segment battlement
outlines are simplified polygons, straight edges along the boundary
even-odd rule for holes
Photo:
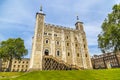
[[[101,58],[109,56],[115,55],[115,53],[105,53],[100,55],[95,55],[91,58],[96,59]]]
[[[68,27],[65,27],[60,25],[48,24],[50,23],[45,23],[45,26],[48,27],[61,29],[70,30],[76,30],[76,29]]]

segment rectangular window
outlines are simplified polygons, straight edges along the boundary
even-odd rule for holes
[[[77,57],[79,57],[79,53],[78,52]]]
[[[52,34],[51,33],[47,34],[51,36]]]
[[[53,35],[57,37],[57,34],[55,34]]]
[[[44,35],[47,35],[46,31],[45,33],[44,31]]]
[[[86,48],[85,44],[84,43],[84,48]]]
[[[76,43],[76,48],[78,46]]]
[[[18,62],[21,63],[21,61]]]
[[[13,66],[16,67],[16,65]]]
[[[18,65],[18,69],[20,66],[21,65]]]
[[[69,46],[69,43],[67,43],[67,46]]]

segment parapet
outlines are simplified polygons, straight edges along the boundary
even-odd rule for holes
[[[70,30],[76,30],[74,28],[66,27],[60,25],[56,25],[47,23],[45,23],[45,26],[48,27],[61,29]]]

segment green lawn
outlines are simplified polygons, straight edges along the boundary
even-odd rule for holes
[[[36,71],[22,74],[21,72],[22,75],[15,78],[7,79],[8,80],[120,80],[120,69],[109,69],[107,70],[86,70],[72,71]]]
[[[23,74],[22,72],[0,72],[0,80],[3,79],[10,78],[13,77],[11,78],[19,76]]]

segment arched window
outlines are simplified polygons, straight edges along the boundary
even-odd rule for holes
[[[68,39],[68,35],[66,38]]]
[[[56,44],[59,45],[61,43],[58,41],[56,41]]]
[[[60,56],[60,51],[57,51],[57,56]]]
[[[44,53],[45,55],[49,55],[49,50],[46,49]]]
[[[49,43],[49,40],[46,40],[45,42],[46,44]]]
[[[75,40],[77,40],[77,37],[75,37]]]

